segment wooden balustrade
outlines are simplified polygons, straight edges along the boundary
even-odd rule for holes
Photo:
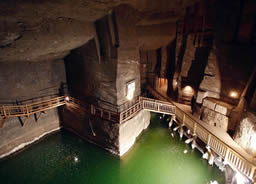
[[[167,102],[151,99],[143,97],[140,97],[140,100],[142,104],[144,110],[148,110],[152,112],[162,113],[170,115],[174,115],[176,110],[176,107],[172,104]]]
[[[122,123],[132,118],[133,117],[139,112],[143,109],[143,107],[140,101],[140,100],[138,101],[132,106],[126,110],[120,113],[120,123]]]
[[[44,111],[61,106],[66,104],[70,104],[74,108],[85,112],[98,117],[117,123],[123,123],[133,117],[139,112],[144,109],[145,110],[172,115],[175,115],[179,123],[185,126],[190,129],[193,133],[193,135],[198,137],[206,144],[216,153],[228,164],[233,168],[238,170],[253,181],[255,181],[256,177],[256,168],[255,163],[235,150],[220,139],[199,123],[192,117],[171,103],[143,97],[139,97],[139,100],[132,106],[126,110],[120,113],[114,112],[95,106],[91,104],[84,103],[79,100],[69,97],[69,100],[65,100],[65,96],[60,96],[62,97],[57,97],[24,105],[4,105],[0,106],[0,116],[5,121],[7,117],[29,116],[35,113]]]
[[[247,158],[228,145],[219,138],[216,136],[195,120],[189,115],[177,107],[176,108],[176,118],[179,122],[180,124],[182,123],[193,132],[195,136],[197,136],[201,140],[207,145],[217,154],[222,158],[223,158],[224,162],[228,164],[233,168],[239,171],[253,181],[255,181],[256,173],[256,167],[255,163],[251,161],[251,158]],[[250,157],[249,154],[248,157]]]
[[[0,108],[0,116],[3,117],[11,117],[26,116],[30,116],[31,114],[35,114],[35,113],[44,111],[61,106],[65,104],[65,100],[63,96],[62,97],[58,97],[42,101],[36,102],[30,104],[22,105],[2,105]]]

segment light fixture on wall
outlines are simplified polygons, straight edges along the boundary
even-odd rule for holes
[[[69,96],[66,96],[65,99],[65,101],[69,101],[70,100]]]
[[[175,78],[173,81],[173,88],[176,89],[178,84],[177,80]]]
[[[187,96],[193,96],[194,92],[193,88],[190,86],[188,85],[183,88],[183,93]]]
[[[235,98],[239,97],[238,96],[238,93],[235,91],[231,91],[230,93],[230,97]]]
[[[130,81],[132,82],[127,83],[127,95],[126,97],[128,100],[132,100],[135,92],[135,81]]]

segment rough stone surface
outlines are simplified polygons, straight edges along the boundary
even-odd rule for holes
[[[203,106],[208,108],[212,110],[214,110],[216,105],[216,103],[211,100],[207,99],[204,99],[203,104]]]
[[[188,75],[189,70],[192,64],[193,59],[195,58],[195,54],[196,48],[193,41],[194,39],[194,34],[189,34],[187,38],[187,44],[183,59],[181,71],[181,77],[187,77]]]
[[[255,157],[256,155],[256,115],[250,112],[248,112],[244,114],[242,119],[240,122],[235,134],[234,139],[239,145],[247,151],[247,152]]]
[[[136,116],[122,124],[118,124],[108,121],[102,120],[98,118],[92,117],[88,117],[88,115],[82,112],[80,112],[72,108],[67,106],[63,114],[64,118],[64,124],[63,122],[64,128],[69,130],[91,142],[119,156],[121,156],[127,152],[132,146],[136,139],[141,133],[145,129],[147,128],[150,122],[150,113],[146,111],[139,112]]]
[[[64,62],[60,60],[61,61],[47,61],[36,63],[31,63],[27,62],[21,63],[0,63],[0,84],[1,88],[0,93],[0,104],[10,104],[33,102],[32,101],[37,98],[52,95],[59,95],[61,84],[66,82],[66,77],[65,73]],[[31,117],[23,127],[22,124],[26,118],[22,117],[20,121],[18,118],[8,118],[4,125],[0,130],[0,155],[6,154],[15,148],[23,144],[30,142],[44,134],[59,128],[60,124],[59,113],[57,109],[46,111],[46,114],[42,114],[40,119],[36,122],[34,116]]]
[[[14,0],[10,1],[0,1],[0,62],[13,61],[39,61],[43,57],[51,59],[56,58],[62,58],[67,55],[69,51],[82,45],[95,36],[95,32],[93,22],[107,15],[113,8],[119,5],[128,5],[140,11],[144,15],[134,24],[138,24],[138,32],[141,36],[140,45],[150,48],[157,48],[164,45],[174,38],[175,34],[175,24],[177,19],[184,15],[186,6],[192,3],[190,0],[183,1],[177,0],[170,2],[166,0],[154,1],[142,0],[144,1],[132,0],[72,0],[47,0],[43,1],[19,0]],[[131,17],[136,17],[136,14],[130,14]]]
[[[67,106],[68,107],[64,109],[63,116],[63,121],[64,119],[63,126],[64,128],[89,141],[117,155],[119,155],[119,124],[117,124],[97,118],[93,117],[88,117],[88,115],[84,113]]]
[[[122,155],[126,153],[133,145],[135,143],[136,139],[141,133],[143,130],[147,128],[150,122],[150,113],[146,111],[141,111],[135,117],[120,125],[119,134],[119,149],[120,155]]]
[[[218,127],[226,131],[227,131],[230,129],[234,130],[233,129],[234,127],[232,119],[231,114],[233,107],[232,105],[226,103],[214,98],[208,97],[206,97],[203,101],[203,102],[200,112],[201,110],[201,119],[208,124],[212,125],[213,126]]]
[[[208,58],[208,62],[206,66],[203,79],[199,87],[200,93],[197,97],[197,103],[202,103],[202,99],[208,96],[209,97],[220,98],[221,85],[221,81],[219,67],[217,61],[217,57],[213,49],[212,49]]]
[[[201,119],[208,124],[212,126],[213,126],[223,129],[225,131],[229,130],[228,129],[229,123],[229,118],[226,116],[217,112],[207,108],[208,107],[204,107],[201,114]]]
[[[44,61],[36,63],[32,62],[28,62],[2,63],[0,61],[0,84],[1,88],[0,93],[0,103],[16,103],[16,99],[19,102],[25,100],[46,96],[53,95],[59,95],[59,91],[62,83],[66,83],[66,77],[65,68],[63,60],[57,60],[55,61]]]
[[[6,122],[3,127],[3,128],[0,129],[0,159],[2,156],[6,156],[13,152],[13,150],[17,151],[18,150],[23,148],[24,147],[19,147],[23,144],[30,143],[42,135],[51,131],[59,129],[61,125],[58,112],[56,108],[52,110],[46,111],[46,114],[42,114],[39,120],[38,119],[37,123],[32,115],[29,120],[26,122],[25,126],[22,126],[21,123],[18,118],[8,118]],[[25,119],[26,118],[21,117],[23,123]]]

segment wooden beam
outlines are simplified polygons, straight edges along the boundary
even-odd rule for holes
[[[8,117],[4,117],[1,122],[0,127],[1,128],[2,128]]]

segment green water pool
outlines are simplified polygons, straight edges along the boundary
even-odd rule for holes
[[[109,153],[94,145],[89,143],[70,133],[64,130],[49,136],[45,138],[38,143],[31,146],[25,150],[7,159],[0,161],[0,173],[1,183],[6,184],[51,184],[55,184],[59,183],[64,184],[210,184],[211,181],[216,181],[220,184],[225,184],[225,179],[224,174],[215,167],[209,166],[206,160],[201,159],[201,154],[195,150],[193,151],[190,146],[181,141],[177,135],[172,136],[170,132],[160,121],[158,115],[152,113],[151,123],[149,127],[139,138],[131,150],[121,159]]]

